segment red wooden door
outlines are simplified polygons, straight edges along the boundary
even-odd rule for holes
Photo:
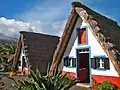
[[[90,77],[89,72],[89,53],[80,53],[79,49],[77,54],[78,60],[78,64],[76,65],[78,65],[77,69],[78,67],[77,73],[78,71],[78,76],[77,74],[78,78],[76,78],[82,82],[87,83],[89,82],[89,75]]]
[[[81,28],[83,29],[79,29],[78,32],[78,43],[81,44],[86,44],[86,28]]]

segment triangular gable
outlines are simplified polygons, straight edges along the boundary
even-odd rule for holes
[[[20,57],[21,50],[23,49],[21,49],[23,46],[25,54],[27,61],[29,64],[30,67],[31,65],[37,68],[38,68],[41,73],[45,74],[47,73],[48,65],[49,64],[51,64],[52,60],[51,62],[54,52],[54,51],[56,48],[59,41],[59,37],[57,36],[50,35],[38,33],[31,32],[21,31],[20,34],[20,36],[16,52],[15,58],[13,64],[13,70],[15,70],[17,66],[18,61]]]
[[[120,46],[120,41],[117,39],[120,38],[120,28],[115,21],[112,20],[107,18],[106,17],[101,15],[97,13],[85,6],[78,2],[73,2],[72,4],[73,8],[71,13],[69,17],[69,19],[65,27],[63,34],[59,43],[55,52],[53,59],[53,61],[50,71],[54,71],[55,68],[60,64],[62,56],[64,55],[64,52],[66,48],[68,43],[75,24],[78,17],[79,16],[81,17],[84,22],[85,22],[92,32],[95,37],[102,47],[112,62],[115,68],[119,75],[120,75],[120,49],[119,44]]]
[[[17,45],[17,48],[15,54],[14,61],[13,59],[12,71],[15,71],[17,67],[17,63],[22,49],[21,50],[22,46],[22,38],[23,38],[21,34],[20,35]]]
[[[62,67],[64,71],[64,68],[66,67],[63,67],[64,63],[63,65],[64,59],[64,57],[67,56],[74,58],[78,58],[77,57],[76,49],[84,47],[85,48],[90,48],[90,58],[92,59],[97,56],[98,57],[103,57],[108,58],[107,54],[106,54],[100,44],[96,39],[89,28],[90,27],[87,27],[86,23],[83,21],[81,25],[80,20],[80,16],[77,21],[72,34],[70,38],[70,40],[68,44],[66,49],[62,58],[62,64],[59,65],[59,69],[62,70]],[[94,75],[98,75],[113,76],[117,76],[117,77],[119,76],[112,63],[110,59],[108,67],[110,68],[106,70],[99,70],[93,69],[93,66],[91,69],[91,73]],[[87,30],[87,35],[88,39],[87,40],[87,44],[83,45],[78,44],[78,33],[76,32],[76,28],[77,28],[80,27],[78,30],[80,30],[84,28]],[[76,72],[76,69],[73,71]],[[70,70],[72,70],[71,68]]]

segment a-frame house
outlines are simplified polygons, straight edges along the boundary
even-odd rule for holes
[[[38,68],[41,74],[42,74],[46,75],[47,73],[47,68],[48,70],[50,63],[51,65],[53,55],[59,41],[59,37],[57,36],[50,35],[39,33],[23,31],[20,31],[19,39],[18,42],[16,51],[13,63],[12,70],[13,71],[18,73],[16,74],[24,75],[28,75],[28,70],[31,66],[34,67]]]
[[[62,71],[63,74],[66,73],[71,77],[77,78],[80,82],[92,84],[92,79],[96,80],[99,83],[101,83],[108,80],[109,81],[110,81],[114,84],[120,87],[120,40],[120,27],[116,24],[118,23],[94,11],[82,4],[78,2],[73,2],[72,5],[72,10],[69,17],[67,22],[65,26],[63,34],[53,56],[53,61],[50,69],[50,73],[54,71],[57,67],[58,65],[58,71]]]

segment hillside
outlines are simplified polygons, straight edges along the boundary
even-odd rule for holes
[[[10,37],[0,33],[0,43],[4,43],[13,42],[17,42],[17,39],[12,37]]]

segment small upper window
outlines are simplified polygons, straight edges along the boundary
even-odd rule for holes
[[[81,28],[83,29],[78,29],[78,44],[87,44],[87,39],[86,28]]]
[[[70,57],[69,58],[68,56],[64,58],[64,66],[67,67],[76,67],[76,58]]]
[[[104,57],[93,57],[95,58],[91,58],[91,63],[92,61],[91,65],[92,63],[92,68],[95,69],[102,69],[109,70],[110,68],[109,63],[109,59]]]

